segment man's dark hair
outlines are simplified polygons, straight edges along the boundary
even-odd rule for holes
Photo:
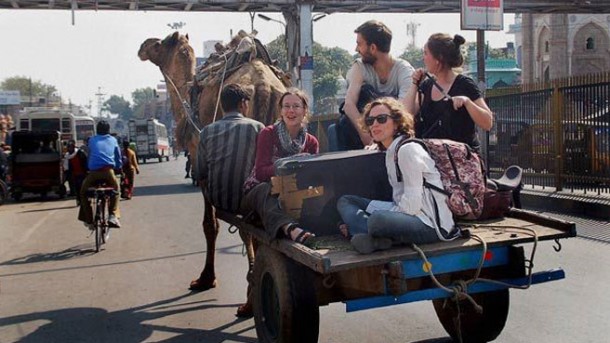
[[[376,45],[378,50],[384,53],[389,53],[391,47],[392,33],[390,29],[386,25],[379,21],[375,20],[369,20],[358,27],[354,32],[361,35],[369,45],[374,44]]]
[[[107,121],[103,120],[102,120],[98,122],[96,126],[96,130],[98,135],[104,135],[109,134],[110,130],[110,125]]]
[[[247,91],[237,84],[229,84],[222,90],[220,99],[222,107],[225,112],[236,111],[240,102],[244,100],[250,100],[250,96]]]

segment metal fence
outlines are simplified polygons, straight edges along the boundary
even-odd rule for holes
[[[585,192],[610,193],[610,73],[597,74],[553,80],[547,83],[525,85],[518,88],[488,91],[486,99],[495,116],[494,126],[489,134],[488,153],[488,165],[493,173],[513,164],[517,164],[526,170],[526,183],[544,187],[553,187],[557,190],[577,190]]]
[[[488,134],[482,134],[481,142],[488,142],[484,150],[491,176],[498,176],[506,167],[515,164],[525,168],[525,184],[543,187],[554,187],[557,191],[566,190],[601,193],[610,193],[610,72],[606,73],[554,80],[546,83],[532,84],[510,88],[487,90],[486,101],[494,113],[494,126]],[[313,117],[310,123],[310,132],[317,136],[320,142],[321,152],[328,151],[327,127],[336,121],[338,114],[326,114]]]

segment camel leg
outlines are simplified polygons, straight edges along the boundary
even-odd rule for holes
[[[217,284],[215,274],[215,250],[216,242],[219,231],[219,224],[215,215],[215,210],[210,201],[204,197],[204,204],[205,208],[204,210],[203,229],[206,241],[206,256],[204,268],[199,278],[191,283],[191,289],[201,291],[216,287]]]

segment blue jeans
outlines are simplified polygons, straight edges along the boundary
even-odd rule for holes
[[[393,243],[410,244],[408,243],[422,244],[436,242],[440,241],[435,228],[427,226],[417,217],[402,212],[390,211],[375,211],[368,219],[368,233],[375,237],[383,237],[392,239]]]
[[[375,211],[372,215],[365,212],[366,209],[371,200],[359,196],[349,195],[340,197],[337,203],[337,208],[342,220],[348,225],[348,229],[351,235],[362,233],[371,235],[375,237],[383,237],[392,239],[394,243],[409,243],[422,244],[440,241],[435,229],[426,225],[417,217],[402,212],[388,211]]]
[[[363,233],[368,233],[367,223],[369,214],[365,212],[366,209],[371,200],[363,197],[352,195],[344,195],[337,200],[337,209],[344,223],[347,224],[349,232],[351,235]]]

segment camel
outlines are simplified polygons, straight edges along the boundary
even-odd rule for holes
[[[183,100],[190,104],[190,91],[189,82],[194,81],[196,61],[193,48],[189,45],[188,35],[181,35],[176,32],[162,40],[155,38],[146,39],[141,45],[137,55],[143,61],[148,60],[159,67],[165,79],[171,100],[171,105],[174,115],[174,120],[178,123],[175,135],[179,145],[188,149],[196,166],[196,151],[199,140],[199,136],[195,127],[197,121],[203,126],[221,118],[223,114],[222,109],[217,103],[218,96],[220,89],[220,76],[215,80],[206,80],[198,100],[198,118],[189,121],[189,115],[182,104]],[[279,79],[269,67],[260,60],[256,59],[243,65],[224,80],[223,85],[237,83],[249,90],[252,99],[250,109],[246,116],[259,121],[266,125],[270,125],[279,115],[279,107],[277,103],[289,84]],[[219,226],[214,207],[209,200],[204,197],[204,209],[203,228],[207,249],[204,269],[197,281],[203,290],[216,287],[216,280],[214,264],[215,258],[215,245],[219,230]],[[249,265],[253,266],[254,256],[250,237],[246,237],[239,231],[247,247]]]

